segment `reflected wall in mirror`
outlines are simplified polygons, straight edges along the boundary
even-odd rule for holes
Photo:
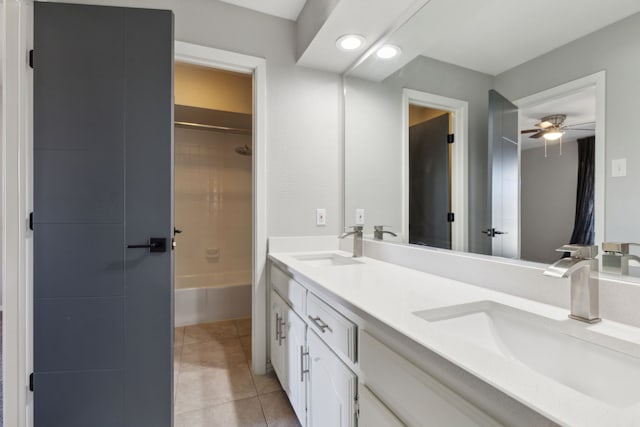
[[[404,243],[411,242],[409,179],[411,161],[404,146],[409,124],[406,90],[463,101],[468,105],[466,130],[455,136],[454,150],[458,141],[465,141],[464,170],[459,172],[465,191],[461,210],[452,207],[456,222],[464,223],[464,244],[452,248],[548,263],[561,256],[552,249],[570,241],[578,228],[590,231],[596,245],[605,241],[640,242],[640,228],[634,219],[640,217],[640,202],[633,185],[640,173],[640,145],[635,144],[635,116],[640,109],[640,13],[640,6],[617,0],[607,5],[583,5],[583,19],[566,22],[567,31],[579,27],[573,38],[552,40],[544,32],[520,31],[510,24],[501,29],[502,39],[493,40],[497,33],[490,30],[491,8],[504,5],[502,0],[483,6],[484,13],[460,16],[443,0],[433,0],[386,40],[402,47],[404,57],[390,65],[373,56],[366,57],[345,78],[345,224],[352,224],[356,207],[367,210],[365,234],[371,234],[374,224],[390,225]],[[489,91],[498,92],[518,109],[503,108],[500,120],[509,115],[516,117],[516,124],[497,137],[511,146],[503,157],[509,159],[504,169],[517,172],[504,189],[502,211],[493,204],[498,192],[494,188],[494,150],[489,137],[490,124]],[[583,182],[593,182],[592,209],[578,191],[580,140],[594,136],[593,174]],[[542,131],[543,117],[565,115],[564,122],[551,124],[562,131],[562,156],[559,141],[547,141],[545,158],[544,137],[530,138]],[[611,160],[627,159],[627,176],[612,177]],[[463,32],[447,40],[441,27],[454,20]],[[514,242],[501,252],[496,245],[506,225]],[[506,6],[508,10],[498,15],[507,22],[520,22],[516,7]],[[507,206],[516,214],[502,215]],[[537,36],[542,52],[532,48],[536,43]],[[452,182],[457,171],[452,160]],[[522,41],[521,50],[515,43]],[[480,6],[467,5],[474,10]],[[465,0],[452,3],[470,3]]]

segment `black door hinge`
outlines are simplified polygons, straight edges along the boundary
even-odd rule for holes
[[[32,393],[34,390],[34,375],[32,372],[29,377],[29,389]]]
[[[34,224],[33,213],[32,211],[29,215],[29,228],[30,230],[34,230]]]
[[[455,137],[454,139],[454,134],[448,134],[447,137],[447,141],[449,144],[454,143]]]
[[[453,212],[448,212],[447,215],[447,222],[454,222],[455,218],[455,216]]]
[[[30,68],[34,69],[34,51],[32,48],[29,52],[28,56],[28,60]]]

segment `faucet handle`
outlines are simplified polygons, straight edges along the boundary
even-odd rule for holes
[[[602,242],[602,250],[605,252],[617,253],[623,255],[629,255],[629,246],[640,246],[640,244],[634,243],[607,242]]]
[[[555,250],[561,252],[568,252],[572,258],[583,259],[592,259],[596,257],[598,253],[598,246],[594,245],[567,244]]]
[[[363,225],[353,225],[351,226],[346,226],[345,229],[350,229],[348,228],[354,229],[352,230],[356,232],[360,231],[363,231]]]
[[[374,225],[374,231],[384,231],[384,228],[387,227],[392,227],[389,225]]]

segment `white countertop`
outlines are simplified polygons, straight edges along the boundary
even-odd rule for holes
[[[470,343],[450,337],[439,328],[413,314],[418,311],[480,301],[493,301],[554,320],[570,322],[570,328],[587,330],[620,340],[625,352],[640,358],[640,328],[605,320],[593,325],[567,319],[568,310],[537,302],[365,257],[359,258],[360,264],[320,267],[311,267],[293,256],[311,254],[317,252],[271,253],[269,257],[295,275],[312,282],[337,299],[348,308],[365,313],[409,338],[558,424],[573,426],[640,426],[640,404],[624,408],[611,406],[546,377],[519,363],[504,358],[478,347],[470,351]],[[330,251],[345,256],[351,256],[348,252]]]

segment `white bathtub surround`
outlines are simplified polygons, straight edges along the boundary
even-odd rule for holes
[[[362,263],[336,266],[314,267],[295,256],[301,253],[271,253],[269,258],[311,291],[366,320],[371,331],[389,329],[399,343],[408,342],[416,344],[423,354],[422,359],[434,361],[441,358],[461,369],[464,375],[448,374],[438,365],[441,374],[455,379],[457,388],[466,389],[467,396],[500,408],[511,407],[511,416],[517,416],[517,408],[503,399],[489,400],[482,395],[502,394],[554,423],[575,426],[620,425],[629,426],[640,425],[640,403],[620,405],[609,404],[553,380],[518,362],[451,336],[441,328],[417,316],[415,312],[461,304],[491,301],[545,318],[549,322],[559,322],[568,327],[568,334],[591,335],[597,341],[614,343],[620,350],[640,359],[640,328],[612,321],[612,316],[640,323],[632,312],[640,301],[640,286],[627,282],[616,282],[608,278],[602,282],[601,311],[604,320],[594,326],[567,319],[569,299],[569,281],[542,277],[544,265],[510,261],[386,243],[367,241],[365,245],[365,257],[359,259]],[[456,280],[422,272],[417,269],[425,269],[452,276],[458,276]],[[407,268],[374,259],[371,255],[411,266]],[[350,257],[350,250],[336,252]],[[349,250],[350,242],[339,243]],[[621,304],[618,314],[616,303]]]
[[[174,322],[176,327],[188,325],[249,317],[251,316],[251,300],[252,292],[250,283],[235,285],[223,285],[212,287],[204,287],[181,289],[175,289],[175,311]]]
[[[207,282],[214,286],[219,282],[218,278],[251,271],[252,196],[251,173],[251,157],[237,154],[235,148],[251,144],[251,136],[181,128],[175,127],[175,226],[182,231],[176,238],[177,247],[175,264],[176,288],[207,286]],[[238,283],[234,280],[229,284]]]

